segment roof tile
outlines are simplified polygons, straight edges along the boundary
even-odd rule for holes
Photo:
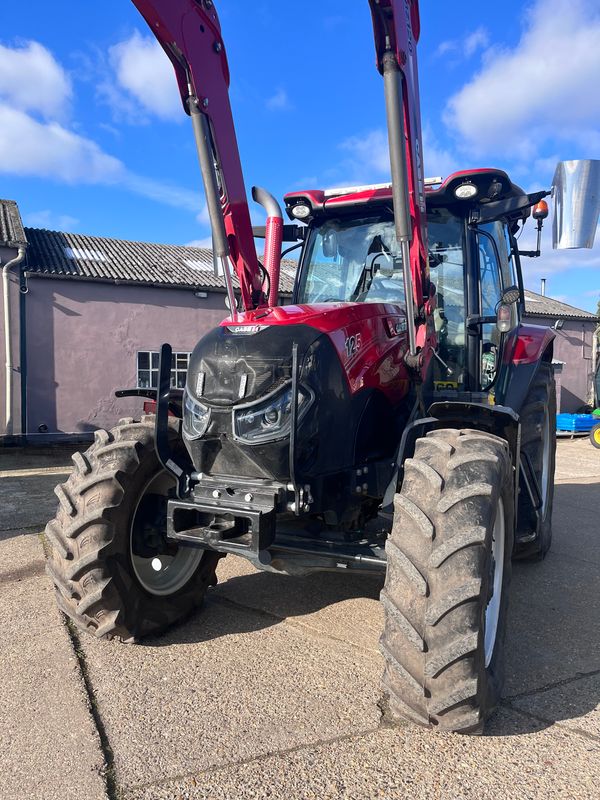
[[[29,243],[27,258],[27,272],[37,275],[140,283],[174,287],[183,286],[199,289],[225,289],[224,277],[214,275],[211,249],[176,245],[156,244],[82,235],[26,227],[23,236]],[[294,285],[296,262],[285,259],[282,263],[280,286],[282,292],[291,293]],[[238,280],[234,275],[234,285]]]
[[[588,319],[591,321],[598,320],[598,316],[591,312],[576,308],[570,305],[547,296],[536,293],[526,289],[524,293],[525,295],[525,316],[539,316],[557,318],[565,318]]]

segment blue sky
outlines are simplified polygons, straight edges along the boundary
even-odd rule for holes
[[[169,65],[131,1],[107,0],[102,3],[28,1],[3,5],[0,41],[0,196],[17,200],[26,225],[98,235],[173,243],[205,241],[209,234],[189,120],[182,110]],[[549,186],[557,159],[600,156],[600,7],[595,0],[505,0],[501,3],[421,1],[422,32],[419,53],[426,173],[433,176],[480,165],[504,168],[528,191]],[[217,0],[232,76],[231,97],[247,184],[260,183],[279,197],[291,189],[385,180],[388,173],[382,81],[375,68],[368,0],[304,0],[300,2]],[[583,308],[595,309],[600,293],[600,239],[592,250],[552,252],[548,241],[541,260],[524,259],[525,284],[538,291],[540,276],[548,277],[547,293]],[[523,233],[523,248],[533,247],[533,233]]]

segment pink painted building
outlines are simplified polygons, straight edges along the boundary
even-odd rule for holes
[[[552,327],[555,333],[553,360],[557,367],[556,374],[558,411],[565,413],[577,413],[587,404],[592,402],[594,375],[598,367],[598,361],[594,346],[594,333],[600,320],[596,315],[526,289],[525,294],[525,322]]]
[[[25,246],[25,260],[8,271],[10,323],[12,436],[26,435],[28,442],[59,440],[67,435],[85,438],[98,428],[110,427],[122,416],[139,416],[144,401],[140,398],[115,398],[116,389],[156,386],[159,347],[167,340],[174,350],[172,382],[184,386],[188,356],[198,340],[227,316],[223,278],[214,274],[212,255],[209,249],[133,242],[22,227],[16,203],[0,200],[0,257],[2,266],[17,254],[19,246]],[[284,262],[280,287],[283,301],[289,301],[294,282],[295,262]],[[0,436],[6,435],[6,368],[0,378]],[[4,354],[6,323],[3,311],[0,318]]]

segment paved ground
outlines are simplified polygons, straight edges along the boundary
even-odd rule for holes
[[[598,798],[600,777],[600,454],[585,440],[559,442],[553,550],[543,564],[515,564],[508,652],[506,698],[483,738],[433,734],[410,726],[382,727],[377,704],[382,663],[376,647],[382,619],[377,599],[380,581],[342,575],[294,579],[256,573],[243,561],[229,557],[220,564],[220,582],[201,613],[168,635],[140,646],[126,646],[73,636],[56,610],[44,563],[40,534],[54,507],[53,488],[65,463],[61,457],[24,461],[0,454],[0,798],[157,800],[161,798],[285,798],[289,800],[431,798],[451,800],[478,798]]]

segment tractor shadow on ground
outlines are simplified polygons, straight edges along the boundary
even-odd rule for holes
[[[490,721],[486,733],[492,736],[510,736],[539,731],[561,721],[572,721],[593,711],[598,703],[600,689],[600,544],[593,507],[600,505],[600,485],[562,484],[556,486],[553,549],[542,563],[514,563],[509,622],[506,644],[506,684],[502,706],[512,713],[499,713]],[[302,578],[252,572],[231,576],[209,593],[205,607],[184,624],[162,637],[147,640],[147,646],[195,644],[224,636],[249,633],[271,627],[286,619],[291,621],[317,615],[303,622],[314,630],[347,643],[375,650],[384,618],[377,602],[383,583],[382,577],[343,573],[318,573]],[[346,601],[356,601],[351,606],[332,608]]]
[[[308,625],[312,631],[322,631],[323,635],[352,643],[360,642],[361,646],[375,650],[384,613],[379,608],[379,594],[383,585],[383,576],[331,573],[317,573],[303,577],[294,577],[264,572],[253,572],[221,579],[217,587],[209,591],[203,608],[189,620],[165,636],[147,640],[148,644],[198,643],[222,636],[266,629],[287,620]],[[335,611],[334,606],[353,600],[360,602],[350,611]],[[310,621],[305,618],[326,609],[332,611]],[[371,628],[365,636],[359,628],[369,622]]]

